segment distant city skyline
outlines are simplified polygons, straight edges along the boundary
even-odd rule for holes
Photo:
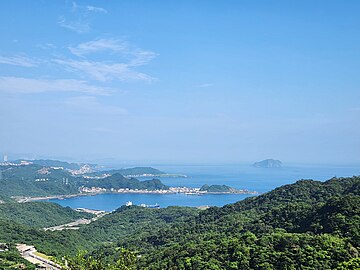
[[[30,156],[83,161],[112,159],[118,161],[135,161],[153,163],[222,163],[253,162],[270,158],[292,163],[341,164],[360,164],[360,75],[360,34],[360,1],[303,1],[293,2],[281,0],[237,1],[164,1],[129,0],[119,1],[43,1],[0,1],[0,33],[2,37],[0,48],[0,153],[12,156],[27,152]]]

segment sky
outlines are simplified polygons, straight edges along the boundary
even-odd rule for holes
[[[9,0],[0,2],[0,153],[8,153],[9,157],[59,158],[75,160],[106,160],[176,163],[222,163],[253,162],[267,158],[279,159],[285,162],[348,164],[360,164],[360,1],[227,0],[223,1],[205,0],[189,1],[143,0],[95,1],[36,0],[32,1]]]

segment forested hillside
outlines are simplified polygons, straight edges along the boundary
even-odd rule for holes
[[[39,202],[17,203],[8,203],[0,204],[0,219],[7,220],[26,225],[33,227],[38,228],[50,227],[67,223],[71,222],[78,219],[85,218],[91,218],[94,216],[92,214],[81,212],[76,211],[68,207],[62,207],[58,204],[46,202]]]
[[[156,179],[141,181],[135,178],[127,178],[122,175],[118,173],[112,175],[105,178],[99,179],[85,179],[80,182],[82,186],[83,185],[88,187],[92,187],[94,186],[102,188],[111,189],[111,188],[118,189],[122,188],[123,189],[127,188],[131,189],[152,190],[159,190],[166,189],[170,188],[163,184],[160,180]]]
[[[332,179],[324,183],[310,180],[303,180],[291,185],[286,185],[266,194],[256,197],[249,198],[240,202],[219,208],[214,207],[201,212],[194,218],[182,223],[175,222],[169,227],[159,227],[146,233],[137,232],[130,238],[120,239],[117,245],[125,247],[142,255],[138,262],[140,268],[145,269],[335,269],[342,262],[349,261],[359,256],[360,208],[359,177]]]
[[[3,270],[11,270],[18,269],[35,270],[36,268],[37,267],[26,260],[21,257],[18,251],[15,247],[15,245],[6,245],[6,246],[8,250],[0,252],[0,269]]]
[[[350,178],[335,178],[325,182],[302,180],[294,184],[280,187],[268,193],[219,208],[215,207],[204,210],[180,207],[171,207],[163,209],[148,209],[134,206],[128,207],[124,206],[100,219],[75,231],[45,232],[9,221],[0,221],[0,242],[16,242],[20,241],[35,245],[39,250],[49,255],[61,257],[65,255],[74,257],[76,250],[88,250],[92,256],[81,254],[70,261],[80,260],[79,256],[85,258],[89,266],[91,259],[104,266],[116,265],[122,257],[132,258],[128,263],[139,269],[354,269],[359,266],[360,198],[360,176]],[[89,269],[85,266],[79,269]]]
[[[1,187],[0,194],[6,196],[41,196],[65,194],[72,194],[78,192],[78,179],[74,177],[66,170],[49,168],[34,164],[30,165],[22,166],[3,166],[0,168],[2,171],[2,177],[0,180],[0,185]]]

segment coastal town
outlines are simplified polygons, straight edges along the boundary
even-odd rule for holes
[[[92,196],[100,194],[106,194],[110,193],[119,194],[157,194],[161,195],[172,194],[178,194],[193,195],[200,196],[208,194],[251,194],[255,195],[260,194],[256,191],[242,190],[234,190],[227,192],[216,192],[202,191],[201,188],[183,187],[169,187],[169,189],[156,190],[136,189],[123,188],[117,189],[111,188],[109,189],[97,187],[80,187],[78,194],[61,195],[57,195],[38,197],[33,197],[13,196],[12,198],[20,203],[24,203],[34,201],[41,201],[55,199],[65,199],[83,196]]]
[[[237,190],[233,189],[227,192],[210,192],[205,190],[201,190],[201,188],[185,187],[169,187],[169,189],[153,190],[134,189],[124,188],[117,189],[113,188],[108,189],[96,187],[82,187],[78,190],[82,193],[96,194],[97,193],[128,193],[151,194],[174,194],[181,193],[187,195],[198,195],[200,196],[206,194],[258,194],[254,191],[244,190]]]

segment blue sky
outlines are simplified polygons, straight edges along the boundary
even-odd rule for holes
[[[251,162],[267,158],[276,158],[286,162],[329,163],[360,163],[360,32],[360,1],[167,1],[163,0],[81,1],[15,1],[0,1],[0,153],[26,153],[35,157],[60,157],[82,160],[109,158],[147,162],[184,163],[206,163]]]

